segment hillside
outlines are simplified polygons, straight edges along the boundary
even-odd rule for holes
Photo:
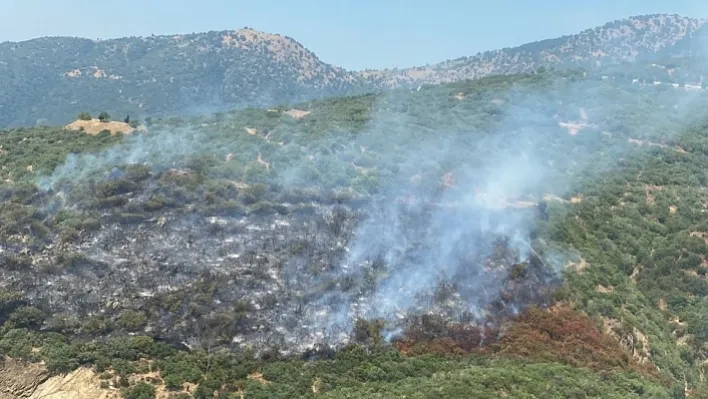
[[[0,43],[0,126],[23,126],[67,124],[77,113],[86,111],[95,114],[104,110],[121,119],[127,114],[136,119],[217,112],[245,106],[268,106],[403,87],[414,88],[420,85],[480,78],[485,76],[532,72],[541,68],[582,68],[587,70],[606,69],[620,64],[625,79],[650,79],[701,84],[704,61],[704,20],[664,14],[633,17],[586,30],[577,34],[528,44],[513,48],[494,50],[433,65],[400,70],[350,71],[328,64],[292,38],[246,28],[238,30],[163,36],[135,37],[105,40],[59,37],[47,37],[16,43],[10,42]],[[678,62],[685,70],[674,77],[673,69]]]
[[[291,102],[343,93],[357,87],[357,79],[351,73],[323,62],[292,38],[245,29],[167,36],[135,37],[107,40],[60,37],[41,38],[18,43],[8,42],[0,43],[0,87],[4,88],[0,102],[0,125],[24,125],[65,123],[80,111],[98,112],[106,110],[122,119],[125,114],[137,116],[157,116],[164,114],[213,112],[244,105],[252,106]]]
[[[16,128],[0,133],[0,323],[0,352],[32,366],[14,366],[13,376],[28,375],[26,382],[0,379],[0,393],[23,387],[23,395],[73,388],[49,376],[70,371],[87,381],[80,391],[96,396],[96,388],[127,397],[217,397],[276,398],[311,397],[523,397],[668,398],[705,396],[706,282],[708,162],[704,92],[580,72],[547,72],[539,74],[489,77],[473,81],[266,108],[149,121],[146,133],[92,135],[57,127]]]
[[[629,62],[638,63],[640,67],[658,59],[663,60],[669,56],[690,55],[675,48],[689,48],[693,46],[705,49],[705,45],[695,44],[702,38],[701,29],[707,20],[683,17],[678,15],[657,14],[632,17],[612,22],[571,35],[526,44],[521,46],[484,52],[476,55],[447,61],[432,65],[400,70],[368,71],[362,72],[365,78],[379,85],[397,86],[419,84],[433,84],[478,78],[491,75],[521,73],[528,73],[542,67],[591,69]],[[625,65],[625,73],[632,70]],[[699,55],[694,51],[693,56]],[[701,56],[706,56],[704,51]]]

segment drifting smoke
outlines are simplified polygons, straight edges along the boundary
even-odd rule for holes
[[[40,176],[37,181],[37,186],[44,190],[56,189],[62,183],[76,184],[90,179],[115,178],[115,173],[119,173],[115,168],[120,165],[133,164],[149,164],[158,169],[175,166],[189,156],[201,153],[206,149],[198,135],[191,131],[185,130],[179,130],[154,135],[148,134],[133,135],[124,141],[100,153],[90,153],[70,154],[64,163],[56,168],[51,176]]]
[[[342,332],[350,330],[357,318],[387,320],[391,329],[385,336],[389,340],[402,330],[395,322],[410,313],[445,313],[454,319],[463,317],[482,323],[499,310],[490,306],[501,301],[511,315],[529,305],[542,303],[545,298],[503,298],[511,266],[536,257],[546,270],[540,273],[541,286],[557,284],[564,266],[574,259],[560,251],[547,249],[541,258],[536,251],[531,237],[537,222],[532,209],[547,193],[555,198],[570,195],[574,184],[617,167],[617,160],[633,151],[631,137],[651,138],[661,134],[663,140],[672,141],[666,134],[686,124],[685,118],[696,108],[700,94],[655,90],[653,97],[623,98],[623,104],[644,117],[629,130],[619,125],[614,135],[604,130],[606,122],[626,119],[627,108],[615,106],[616,93],[585,82],[569,85],[563,82],[564,88],[551,87],[544,91],[513,89],[506,94],[511,101],[503,112],[503,120],[491,130],[470,130],[449,120],[445,129],[433,129],[426,138],[406,132],[421,122],[415,116],[394,114],[389,110],[408,107],[384,96],[387,110],[373,116],[370,129],[356,137],[362,148],[382,148],[381,156],[406,160],[382,184],[381,200],[370,203],[367,219],[359,225],[348,245],[348,254],[342,264],[332,268],[326,277],[332,281],[367,278],[377,266],[383,268],[382,277],[371,291],[349,293],[335,290],[310,303],[309,327],[316,331]],[[444,286],[452,287],[455,306],[445,310],[435,302],[436,289]],[[502,264],[490,265],[501,242],[514,256],[500,260]],[[663,104],[662,112],[644,113],[656,103]],[[409,141],[400,154],[399,141]]]
[[[510,265],[528,261],[533,253],[531,233],[535,226],[534,202],[517,200],[537,191],[552,165],[523,140],[523,133],[519,131],[516,144],[509,142],[510,134],[486,136],[482,131],[451,130],[433,132],[429,137],[406,137],[405,126],[415,126],[414,117],[393,115],[386,111],[373,115],[371,128],[357,136],[357,144],[363,148],[382,148],[381,156],[395,156],[402,161],[394,173],[383,180],[381,194],[366,209],[367,218],[357,228],[347,248],[347,255],[341,264],[333,266],[325,278],[331,281],[364,280],[372,273],[382,276],[369,292],[330,292],[309,304],[309,327],[314,330],[334,333],[350,330],[358,317],[391,321],[387,337],[392,339],[400,329],[395,322],[410,313],[443,312],[456,319],[465,314],[479,322],[490,316],[488,306],[500,298]],[[454,309],[434,309],[436,289],[446,285],[453,287]],[[557,257],[550,257],[554,262],[544,264],[548,284],[560,277],[561,265]],[[504,249],[514,254],[513,258],[492,260],[501,242]],[[513,299],[507,305],[512,314],[529,303],[514,303]],[[390,124],[390,118],[396,118],[398,126]],[[398,145],[404,141],[409,141],[402,150]]]
[[[543,303],[543,299],[529,294],[506,298],[504,288],[513,265],[534,261],[545,270],[537,276],[543,285],[556,283],[569,259],[557,250],[539,247],[532,237],[537,224],[534,207],[546,195],[568,197],[578,182],[616,167],[619,159],[635,150],[631,140],[653,140],[661,133],[664,145],[673,145],[666,133],[677,131],[683,117],[694,109],[701,94],[642,87],[621,97],[623,90],[613,90],[613,82],[557,79],[534,89],[515,87],[473,94],[477,104],[483,104],[489,119],[479,121],[479,110],[440,104],[460,100],[441,92],[392,93],[381,97],[373,106],[371,118],[363,133],[334,135],[300,144],[291,142],[273,151],[297,155],[298,161],[274,165],[270,179],[285,189],[313,184],[311,178],[342,170],[366,183],[378,184],[378,192],[362,210],[363,219],[345,244],[346,256],[312,280],[300,296],[308,298],[301,324],[312,334],[347,332],[358,317],[392,320],[389,339],[399,331],[396,321],[411,313],[440,312],[452,317],[481,321],[489,317],[492,304],[502,304],[510,315],[533,303]],[[65,183],[95,178],[111,178],[115,165],[146,162],[156,169],[185,166],[186,159],[204,156],[224,157],[229,146],[229,136],[205,136],[201,130],[162,130],[129,138],[101,154],[73,155],[50,176],[38,180],[40,188],[56,190]],[[281,278],[291,275],[300,288],[309,277],[297,276],[296,265],[308,259],[295,259],[283,269]],[[237,149],[253,160],[260,150],[255,146]],[[365,287],[349,288],[352,281],[364,282]],[[438,295],[440,288],[450,287],[446,295]],[[319,289],[328,282],[328,290]]]

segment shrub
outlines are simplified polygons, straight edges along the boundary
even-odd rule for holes
[[[92,120],[92,116],[87,112],[81,112],[80,114],[79,112],[77,119],[87,121]]]
[[[123,397],[126,399],[155,399],[155,387],[152,385],[144,382],[140,382],[135,385],[124,390],[123,393]]]

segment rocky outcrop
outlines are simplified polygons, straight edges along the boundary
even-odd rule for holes
[[[121,397],[118,389],[107,389],[101,388],[100,380],[93,370],[86,368],[80,368],[70,373],[61,375],[51,376],[44,364],[40,363],[28,363],[9,358],[6,358],[0,365],[0,399],[117,399]]]
[[[7,358],[0,364],[0,399],[6,399],[29,398],[35,393],[40,385],[49,379],[50,375],[46,368],[40,364],[29,364],[11,359]]]
[[[117,399],[122,397],[119,390],[115,388],[111,389],[107,389],[101,388],[100,381],[97,375],[91,369],[85,368],[80,368],[68,374],[55,376],[48,379],[36,387],[31,395],[26,397],[29,399]]]

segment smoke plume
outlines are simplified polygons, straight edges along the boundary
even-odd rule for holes
[[[393,332],[408,313],[438,312],[457,319],[483,320],[491,316],[490,305],[501,303],[512,314],[541,299],[529,293],[508,299],[504,288],[515,265],[532,261],[542,266],[541,284],[558,281],[568,260],[561,251],[536,243],[532,237],[538,223],[535,205],[545,199],[567,203],[578,183],[616,168],[618,160],[633,154],[640,144],[674,147],[674,135],[701,103],[702,95],[679,90],[633,85],[628,82],[545,77],[541,84],[509,85],[459,94],[429,87],[416,92],[397,91],[380,96],[372,105],[366,128],[354,132],[344,129],[315,137],[307,136],[308,125],[287,122],[272,138],[253,138],[237,150],[247,169],[257,158],[288,159],[269,164],[267,180],[285,189],[316,185],[347,186],[352,183],[373,193],[363,208],[344,202],[345,209],[323,210],[337,218],[336,212],[359,213],[361,220],[344,246],[346,255],[310,281],[300,297],[307,298],[302,323],[310,334],[348,331],[358,317],[388,320]],[[47,190],[59,190],[62,185],[93,178],[109,178],[116,164],[146,163],[157,169],[185,167],[194,158],[227,159],[234,137],[212,132],[207,128],[164,128],[131,137],[100,154],[71,155],[51,176],[42,176],[37,185]],[[220,169],[211,173],[239,181],[245,173]],[[296,274],[295,265],[308,260],[292,259],[281,275]],[[298,278],[298,291],[306,277]],[[279,138],[284,140],[279,146],[272,142]]]

